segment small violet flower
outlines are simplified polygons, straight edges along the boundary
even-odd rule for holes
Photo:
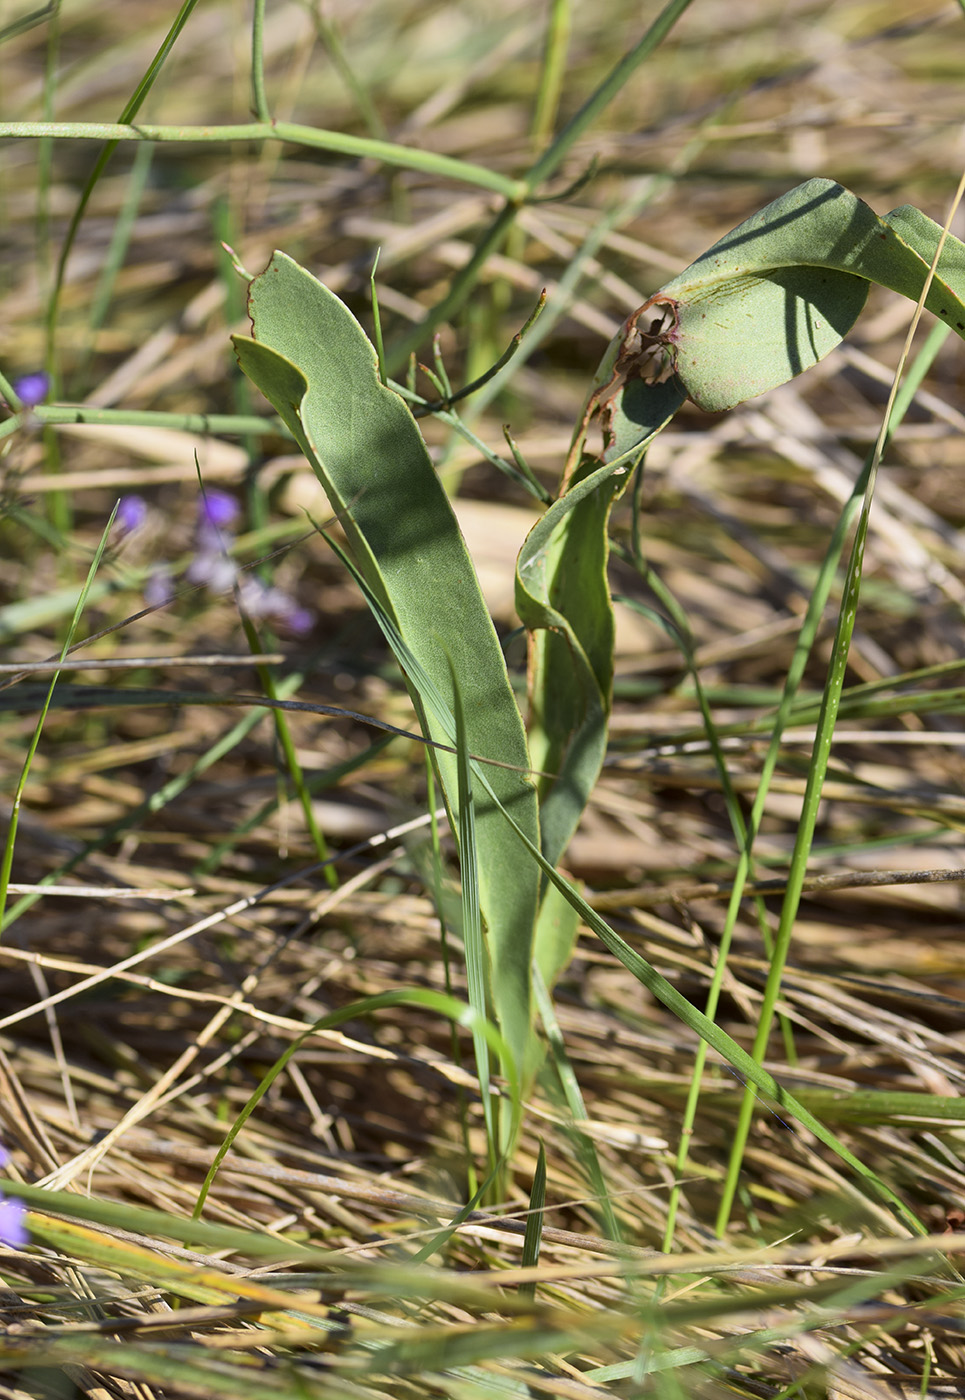
[[[234,498],[227,493],[215,488],[209,488],[202,495],[199,505],[199,529],[209,528],[214,531],[230,529],[239,515],[239,508]]]
[[[310,631],[314,623],[314,614],[300,606],[282,590],[268,585],[250,573],[240,571],[229,554],[234,541],[233,527],[240,513],[236,499],[226,492],[213,488],[205,491],[199,501],[193,556],[185,574],[186,582],[223,594],[237,587],[242,605],[254,620],[262,619],[277,623],[293,634],[302,635]],[[162,606],[173,599],[175,592],[169,568],[162,564],[154,568],[146,583],[144,593],[146,603],[152,607]],[[142,526],[148,515],[148,507],[140,496],[123,497],[118,508],[117,523],[126,534]]]
[[[265,619],[279,623],[294,634],[303,635],[310,630],[314,621],[313,613],[299,606],[280,589],[268,586],[254,576],[248,575],[240,583],[241,601],[253,619]]]
[[[126,495],[119,500],[115,524],[126,534],[132,533],[145,523],[148,513],[147,504],[143,498],[137,495]]]
[[[195,557],[187,570],[187,578],[192,583],[205,585],[215,592],[225,591],[233,586],[238,572],[227,554],[234,539],[231,529],[239,513],[236,501],[227,493],[213,488],[203,493],[199,502]]]
[[[186,571],[186,578],[190,583],[205,586],[214,592],[224,592],[233,587],[238,572],[232,560],[219,551],[200,548]]]
[[[0,1193],[0,1242],[14,1248],[21,1248],[28,1243],[29,1238],[25,1222],[25,1208],[19,1200],[5,1198]],[[8,1154],[0,1146],[0,1169],[9,1161]]]
[[[170,571],[166,565],[162,564],[155,567],[147,578],[144,589],[144,599],[149,607],[163,607],[172,601],[175,595],[175,590]]]
[[[31,409],[39,405],[46,397],[50,388],[50,379],[44,372],[35,372],[26,375],[13,382],[11,387],[24,408]]]

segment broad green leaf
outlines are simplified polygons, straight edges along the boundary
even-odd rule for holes
[[[920,295],[942,230],[919,211],[906,206],[882,218],[850,191],[828,179],[812,179],[787,193],[734,229],[661,290],[654,302],[669,312],[670,323],[658,336],[675,358],[676,372],[688,395],[702,408],[721,411],[788,381],[826,356],[851,329],[865,302],[869,283],[874,282],[917,300]],[[965,246],[949,236],[925,305],[959,332],[965,334]]]
[[[605,454],[608,460],[614,461],[618,458],[634,458],[669,423],[687,397],[679,378],[675,376],[663,383],[652,383],[638,377],[629,379],[624,390],[613,402],[609,422],[609,444]]]
[[[606,740],[606,722],[613,667],[613,617],[606,577],[608,549],[606,526],[614,494],[627,482],[626,463],[600,466],[587,458],[592,471],[579,473],[569,491],[550,507],[528,534],[517,564],[516,608],[531,635],[530,750],[540,792],[542,847],[545,857],[555,866],[570,838],[600,769]]]
[[[605,753],[613,682],[614,619],[607,576],[609,515],[642,449],[673,415],[684,397],[675,381],[651,384],[635,378],[616,398],[608,392],[619,374],[616,350],[610,363],[602,367],[589,397],[572,453],[579,454],[591,417],[603,412],[607,463],[585,456],[572,475],[567,489],[530,531],[517,562],[516,610],[530,633],[529,697],[531,758],[538,777],[543,855],[554,865],[560,861],[597,781]],[[551,987],[570,954],[577,922],[551,890],[547,890],[538,926],[536,957],[547,986]]]
[[[338,515],[360,574],[451,712],[453,699],[451,664],[458,676],[466,714],[466,739],[473,755],[522,769],[487,767],[493,789],[536,843],[540,839],[535,789],[524,773],[530,765],[525,736],[497,638],[452,509],[434,471],[416,423],[402,399],[379,381],[375,351],[354,317],[336,296],[287,256],[276,252],[265,272],[252,282],[249,299],[254,338],[233,337],[241,367],[272,403],[310,461]],[[476,809],[480,897],[492,967],[494,1007],[502,1032],[522,1065],[531,1025],[531,962],[540,875],[491,801],[483,796]],[[455,757],[433,750],[454,829],[458,829],[458,790]],[[450,745],[453,740],[409,678],[407,682],[426,734],[435,741]]]

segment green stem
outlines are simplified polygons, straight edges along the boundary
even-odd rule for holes
[[[267,124],[272,120],[266,94],[264,72],[264,28],[265,0],[254,0],[252,26],[252,71],[251,76],[253,109],[260,122]]]
[[[26,421],[43,425],[74,424],[161,427],[208,435],[267,435],[291,438],[288,430],[276,417],[214,414],[185,414],[151,410],[101,409],[82,406],[42,405],[25,413],[18,413],[0,423],[0,441],[24,426]],[[7,397],[7,388],[0,381],[0,391]]]
[[[373,159],[388,165],[415,170],[487,189],[514,201],[525,197],[528,189],[523,183],[473,163],[384,141],[282,121],[200,126],[114,123],[58,122],[0,122],[0,139],[24,139],[48,137],[120,142],[145,140],[172,143],[222,143],[276,140],[362,159]]]
[[[775,946],[770,961],[752,1057],[756,1064],[763,1062],[803,888],[845,679],[860,591],[869,520],[879,465],[894,425],[902,374],[947,234],[949,223],[965,192],[965,178],[963,174],[911,322],[892,385],[878,438],[863,474],[866,482],[849,562],[829,669],[822,697],[817,729]],[[717,1220],[718,1235],[725,1233],[736,1191],[754,1108],[754,1093],[749,1085],[742,1101]],[[933,332],[925,348],[937,348],[943,338]]]
[[[616,65],[570,120],[545,153],[531,169],[525,180],[530,193],[554,173],[576,142],[616,97],[640,64],[645,61],[664,40],[680,17],[691,4],[691,0],[670,0],[641,39]]]
[[[532,125],[532,137],[537,149],[541,148],[550,140],[557,115],[565,71],[566,59],[571,27],[571,13],[570,0],[550,0],[550,11],[547,24],[540,84]]]
[[[638,44],[616,65],[521,181],[515,182],[513,190],[505,194],[507,202],[484,233],[470,261],[457,276],[444,300],[429,311],[423,321],[412,329],[388,354],[386,368],[390,375],[396,374],[412,353],[440,324],[449,319],[461,308],[476,286],[482,268],[490,255],[498,250],[514,225],[518,207],[533,195],[538,186],[555,172],[574,144],[616,96],[638,66],[655,50],[690,4],[692,0],[670,0]]]

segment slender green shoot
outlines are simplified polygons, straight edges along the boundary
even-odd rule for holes
[[[252,19],[252,42],[251,75],[252,101],[253,110],[260,123],[271,124],[271,112],[268,102],[265,84],[264,39],[265,0],[254,0]]]
[[[761,1064],[765,1055],[805,879],[845,678],[860,593],[865,545],[878,468],[887,441],[901,377],[951,222],[965,190],[965,177],[963,173],[909,327],[871,459],[847,572],[828,674],[822,698],[815,739],[776,940],[766,981],[752,1053],[755,1064]],[[717,1233],[722,1236],[728,1225],[755,1106],[755,1096],[749,1085],[741,1104],[716,1223]]]
[[[377,248],[370,275],[370,281],[372,312],[373,336],[377,356],[379,381],[383,384],[387,383],[386,378],[384,359],[384,347],[376,277],[379,259],[381,250]]]
[[[530,134],[538,151],[550,140],[556,120],[565,75],[567,54],[571,29],[571,0],[550,0],[540,74],[540,80]]]
[[[474,796],[466,734],[462,693],[458,677],[450,664],[453,688],[453,712],[457,753],[458,797],[458,823],[462,924],[468,1000],[476,1015],[473,1036],[476,1064],[487,1136],[489,1174],[496,1170],[500,1155],[496,1113],[487,1042],[478,1029],[488,1021],[487,1011],[490,1004],[489,975],[498,976],[498,968],[489,969],[480,908]]]
[[[522,1267],[535,1269],[539,1263],[542,1239],[546,1191],[546,1157],[544,1143],[540,1140],[537,1159],[530,1196],[523,1245],[521,1263]],[[531,1299],[535,1297],[536,1281],[520,1284],[520,1295]]]

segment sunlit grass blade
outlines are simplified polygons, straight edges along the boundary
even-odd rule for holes
[[[866,1188],[886,1202],[909,1229],[918,1234],[926,1233],[922,1224],[904,1202],[882,1179],[821,1123],[783,1086],[725,1032],[696,1008],[645,959],[630,946],[583,898],[579,893],[542,855],[490,790],[491,795],[508,823],[531,854],[548,880],[555,885],[606,947],[661,1003],[714,1049],[751,1084],[777,1100],[781,1108],[805,1126],[851,1168]],[[481,784],[489,786],[481,769],[476,776]]]
[[[822,701],[778,929],[770,960],[752,1052],[755,1063],[760,1063],[765,1055],[803,888],[845,680],[862,581],[865,548],[878,467],[887,441],[902,372],[941,257],[949,224],[965,192],[965,179],[963,175],[912,317],[872,455],[844,584],[844,589]],[[722,1234],[727,1226],[754,1111],[754,1096],[748,1089],[742,1100],[717,1219],[717,1232]]]
[[[530,1197],[523,1246],[521,1262],[523,1268],[537,1268],[540,1258],[546,1191],[546,1158],[544,1142],[540,1141]],[[531,1298],[535,1297],[536,1281],[521,1285],[520,1290],[522,1296]]]
[[[452,688],[457,756],[458,801],[458,838],[461,892],[462,932],[465,958],[468,999],[478,1018],[477,1025],[485,1023],[491,999],[489,987],[499,981],[499,965],[490,965],[484,940],[479,892],[475,813],[475,805],[461,689],[458,676],[452,671]],[[499,1132],[496,1122],[487,1041],[476,1029],[474,1033],[475,1058],[487,1135],[489,1172],[495,1171],[500,1154]]]
[[[566,1129],[586,1176],[606,1236],[613,1241],[621,1241],[622,1235],[607,1185],[606,1176],[593,1138],[582,1129],[589,1116],[579,1081],[569,1057],[550,994],[537,968],[534,972],[534,988],[537,1006],[549,1046],[549,1063],[544,1070],[544,1083],[551,1066],[557,1077],[562,1097],[571,1120]]]

